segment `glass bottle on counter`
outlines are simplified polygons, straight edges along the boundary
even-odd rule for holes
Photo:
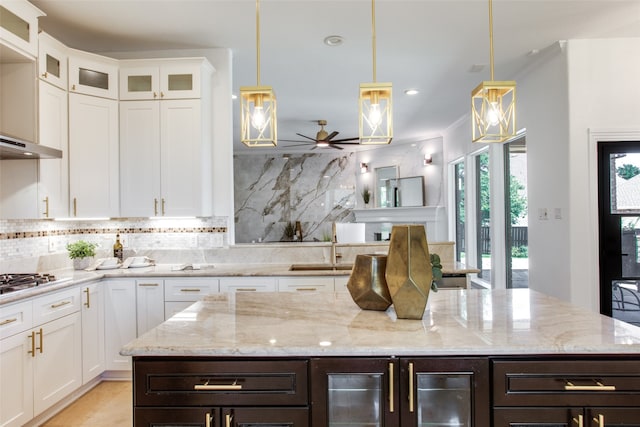
[[[119,238],[119,232],[116,236],[116,241],[113,246],[113,257],[118,258],[119,262],[123,262],[123,246]]]

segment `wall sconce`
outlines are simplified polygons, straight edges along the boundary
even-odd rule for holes
[[[423,165],[426,166],[432,164],[433,159],[431,154],[425,154],[423,161]]]
[[[369,171],[368,164],[363,162],[363,163],[360,164],[360,173],[363,174],[368,173]]]

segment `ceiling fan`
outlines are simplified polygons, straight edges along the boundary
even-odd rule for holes
[[[285,142],[298,142],[305,143],[300,145],[314,144],[313,149],[320,147],[321,148],[329,147],[341,150],[344,149],[338,145],[345,144],[359,144],[359,137],[339,139],[333,140],[340,132],[334,131],[328,134],[323,127],[327,125],[327,120],[317,120],[318,125],[322,128],[317,133],[315,138],[310,137],[299,133],[295,133],[299,136],[307,140],[279,140]],[[351,141],[358,141],[358,142],[349,142]]]

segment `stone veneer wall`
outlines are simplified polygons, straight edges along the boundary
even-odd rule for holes
[[[331,223],[336,222],[353,222],[353,216],[350,211],[355,207],[355,154],[351,152],[319,153],[275,155],[238,154],[234,155],[234,199],[235,203],[236,243],[245,243],[262,241],[269,242],[285,241],[283,230],[288,222],[301,221],[304,241],[322,241],[331,237]]]

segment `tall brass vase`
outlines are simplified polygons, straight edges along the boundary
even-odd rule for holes
[[[424,225],[395,225],[392,229],[385,276],[393,304],[398,318],[405,319],[421,319],[424,313],[432,281],[432,270]]]

